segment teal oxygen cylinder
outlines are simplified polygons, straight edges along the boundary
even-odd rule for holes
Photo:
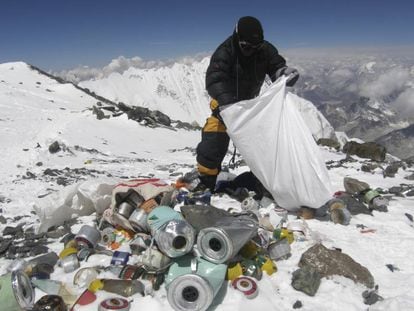
[[[202,311],[208,309],[222,285],[224,281],[227,270],[227,265],[223,264],[215,264],[203,259],[188,255],[179,258],[173,263],[169,269],[168,274],[165,281],[167,290],[167,297],[170,304],[174,310],[187,311]]]
[[[149,213],[147,220],[151,233],[155,240],[160,251],[172,258],[182,256],[191,251],[195,240],[195,231],[191,225],[186,221],[180,213],[167,206],[158,206]]]

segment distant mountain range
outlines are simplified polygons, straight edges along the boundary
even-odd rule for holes
[[[414,106],[414,58],[386,55],[360,54],[362,55],[314,55],[306,57],[293,56],[287,63],[298,68],[301,74],[301,78],[293,90],[296,94],[313,103],[336,130],[345,132],[349,137],[359,138],[365,141],[376,141],[382,143],[397,156],[403,158],[414,154],[414,150],[411,145],[412,135],[409,130],[403,131],[404,135],[398,133],[414,124],[414,108],[408,114],[410,104]],[[207,103],[209,99],[204,87],[205,72],[209,62],[209,57],[200,60],[150,68],[138,68],[130,67],[124,71],[109,73],[93,79],[82,81],[78,84],[114,101],[120,101],[133,105],[138,105],[159,110],[174,118],[179,118],[189,122],[196,120],[201,126],[209,112]],[[388,137],[399,137],[398,144]]]
[[[360,138],[365,141],[376,141],[386,146],[389,152],[401,158],[405,158],[414,155],[413,136],[414,108],[414,58],[404,57],[361,55],[351,57],[338,55],[303,57],[294,54],[287,62],[298,69],[302,77],[292,91],[306,100],[301,103],[300,110],[307,110],[315,106],[321,114],[317,125],[309,125],[315,137],[331,135],[332,130],[326,130],[331,126],[337,131],[343,131],[350,137]],[[75,71],[58,73],[62,82],[68,79],[73,81],[75,86],[91,95],[106,99],[110,102],[142,107],[160,111],[173,119],[191,123],[196,121],[201,127],[210,113],[208,106],[209,97],[205,89],[205,74],[209,61],[209,56],[200,59],[188,60],[167,65],[155,65],[151,67],[146,63],[144,68],[125,66],[112,71],[108,69],[117,66],[107,66],[102,72],[93,68],[93,74],[77,76]],[[123,59],[123,64],[130,64]],[[86,76],[87,80],[81,79]]]

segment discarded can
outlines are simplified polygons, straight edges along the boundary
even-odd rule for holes
[[[247,276],[252,277],[258,280],[261,280],[262,276],[262,271],[259,266],[257,262],[252,260],[244,260],[240,262],[243,269],[243,275]]]
[[[241,209],[244,211],[257,211],[259,208],[259,204],[256,200],[251,197],[246,197],[241,203]]]
[[[132,227],[138,232],[148,232],[149,230],[148,224],[147,221],[148,216],[147,212],[143,209],[135,209],[129,218],[129,221]]]
[[[132,254],[137,255],[139,255],[148,248],[151,244],[151,236],[143,233],[138,233],[133,240],[129,244]]]
[[[265,272],[269,275],[271,275],[277,272],[277,268],[275,264],[270,258],[270,257],[262,255],[258,255],[255,259],[261,270]]]
[[[94,249],[83,247],[85,248],[81,248],[78,252],[77,255],[79,261],[87,261],[90,256],[95,253],[95,251]]]
[[[76,254],[72,254],[68,256],[67,256],[60,260],[59,264],[63,269],[65,273],[69,273],[74,271],[80,267],[80,264]]]
[[[95,228],[88,225],[83,225],[75,237],[75,239],[77,243],[79,248],[86,247],[91,248],[95,248],[100,240],[101,240],[101,236],[100,231]]]
[[[252,221],[245,219],[239,219],[227,219],[218,223],[215,227],[204,228],[199,232],[197,242],[198,250],[203,258],[214,263],[223,263],[234,257],[240,250],[257,232],[257,224]]]
[[[191,251],[195,238],[195,232],[191,225],[183,219],[182,215],[169,207],[163,206],[159,206],[152,211],[148,216],[148,223],[150,227],[152,235],[154,238],[160,251],[173,258],[181,256]]]
[[[142,254],[141,258],[141,261],[144,265],[150,269],[161,270],[166,269],[164,268],[168,267],[171,262],[171,258],[168,257],[158,250],[154,248],[149,248]]]
[[[19,311],[28,309],[32,309],[34,302],[35,297],[35,293],[29,278],[24,272],[18,270],[6,274],[0,277],[0,301],[2,310],[13,311]]]
[[[243,268],[240,262],[236,262],[229,264],[227,269],[226,280],[228,280],[232,281],[238,277],[243,275]]]
[[[61,296],[55,295],[47,295],[42,297],[36,302],[34,306],[33,311],[47,311],[51,310],[56,311],[67,311],[67,308]]]
[[[89,286],[89,290],[94,293],[99,290],[103,290],[109,292],[120,295],[124,297],[129,297],[138,293],[140,293],[143,297],[145,294],[145,286],[141,281],[137,280],[128,280],[106,279],[95,279]]]
[[[68,256],[75,254],[77,254],[78,250],[77,248],[73,247],[67,247],[69,248],[65,248],[60,252],[59,257],[61,259],[63,259]]]
[[[85,267],[87,268],[83,268],[76,272],[73,279],[73,284],[81,288],[85,288],[89,286],[92,281],[97,278],[100,272],[100,268],[94,267]]]
[[[256,256],[259,250],[258,246],[252,241],[248,241],[241,249],[239,252],[239,254],[243,257],[247,259],[250,259]]]
[[[237,278],[231,282],[231,287],[243,293],[246,298],[251,299],[257,297],[258,293],[258,287],[256,282],[253,278],[246,276],[242,276]]]
[[[123,202],[118,206],[117,210],[118,214],[119,214],[128,219],[133,212],[136,208],[127,202]]]
[[[126,299],[115,297],[116,298],[112,298],[106,299],[100,303],[98,310],[99,311],[108,311],[113,310],[122,311],[126,311],[130,310],[130,304]]]
[[[111,227],[107,227],[103,229],[101,233],[101,243],[108,246],[112,244],[116,239],[115,228]]]
[[[119,251],[115,251],[111,260],[111,265],[126,265],[129,260],[130,254],[131,253]]]
[[[123,267],[119,274],[119,278],[123,279],[125,280],[130,279],[134,280],[140,278],[142,274],[146,271],[143,265],[127,265]]]
[[[201,258],[196,258],[187,255],[179,258],[173,263],[169,269],[167,277],[165,281],[167,290],[167,298],[173,309],[189,311],[198,310],[206,310],[211,304],[215,296],[223,284],[227,269],[227,266],[223,264],[213,264]]]
[[[290,244],[294,242],[294,233],[286,228],[278,228],[274,230],[273,234],[273,238],[277,240],[287,239],[288,243]]]
[[[268,248],[267,248],[269,256],[272,260],[280,260],[288,258],[290,256],[291,250],[290,245],[287,239],[282,239],[277,241],[276,241],[269,244]]]

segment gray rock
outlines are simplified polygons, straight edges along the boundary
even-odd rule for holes
[[[317,142],[318,145],[326,146],[338,150],[340,149],[340,144],[337,140],[328,138],[319,138]]]
[[[377,287],[373,290],[367,290],[362,293],[362,297],[364,298],[364,304],[368,305],[372,305],[379,301],[382,301],[383,299],[384,298],[379,295],[378,294],[378,287],[376,286]]]
[[[351,214],[351,215],[366,214],[367,214],[371,215],[372,213],[369,209],[364,203],[353,196],[346,193],[344,193],[340,195],[339,194],[338,198],[345,202],[347,208]]]
[[[10,235],[15,236],[19,233],[23,233],[23,225],[19,225],[15,227],[7,226],[3,231],[3,236],[5,236]]]
[[[343,182],[344,186],[346,192],[350,194],[360,193],[370,188],[369,184],[365,183],[367,182],[360,181],[354,178],[349,177],[345,177]]]
[[[403,190],[403,188],[399,186],[395,186],[388,189],[388,191],[389,193],[397,195],[401,193]]]
[[[306,265],[301,268],[295,271],[292,275],[292,285],[296,290],[301,291],[310,296],[314,296],[319,288],[321,281],[321,276],[317,270],[311,266]]]
[[[307,250],[302,256],[299,263],[299,267],[303,267],[308,266],[312,267],[318,271],[322,277],[328,277],[334,275],[338,275],[343,276],[352,280],[355,282],[361,283],[370,288],[374,288],[374,279],[369,270],[353,260],[350,256],[335,250],[330,250],[321,244],[316,244]]]
[[[8,249],[10,246],[12,242],[12,240],[10,239],[8,240],[4,240],[0,242],[0,255],[4,254]]]
[[[408,180],[414,180],[414,173],[405,177],[404,178]]]
[[[301,301],[299,300],[297,300],[293,305],[293,309],[297,309],[302,308],[303,305]]]
[[[404,167],[403,166],[402,162],[396,162],[387,166],[383,173],[383,176],[386,177],[395,177],[395,175],[398,171],[400,167]]]
[[[39,255],[41,254],[48,253],[49,249],[48,247],[43,245],[40,245],[35,247],[30,250],[30,255],[33,256]]]
[[[406,193],[405,192],[405,196],[411,197],[414,196],[414,190],[411,190]]]
[[[49,147],[48,149],[51,154],[56,153],[61,150],[60,146],[58,141],[54,141]]]
[[[342,151],[348,155],[355,155],[362,158],[367,158],[375,161],[382,162],[385,160],[386,152],[386,148],[383,146],[374,142],[369,142],[360,144],[354,141],[350,141],[345,144]]]
[[[7,223],[7,219],[3,216],[1,214],[0,219],[0,223],[2,224],[6,224]]]

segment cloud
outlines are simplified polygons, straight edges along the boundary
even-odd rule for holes
[[[395,92],[401,91],[409,80],[410,78],[410,72],[405,69],[397,67],[390,70],[380,75],[375,79],[371,81],[363,81],[360,86],[360,95],[365,96],[371,98],[382,98],[390,95]]]
[[[408,118],[414,118],[414,88],[408,88],[400,94],[396,100],[393,103],[394,108],[398,111],[404,116]]]

